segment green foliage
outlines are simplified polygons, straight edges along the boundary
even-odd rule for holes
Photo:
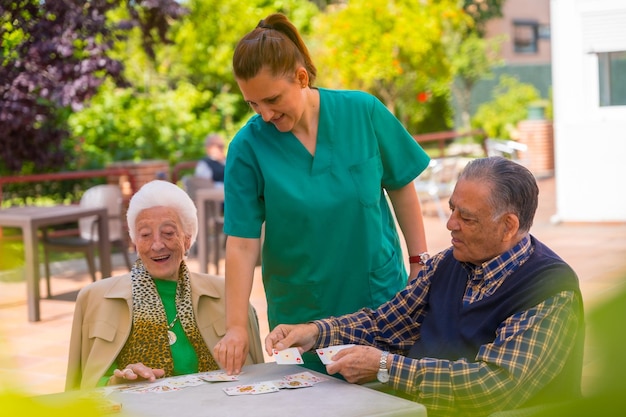
[[[500,77],[499,83],[494,89],[492,94],[493,100],[480,106],[471,121],[472,127],[483,129],[489,137],[507,139],[511,139],[511,135],[518,122],[525,119],[528,114],[528,107],[531,103],[540,99],[540,94],[536,88],[530,84],[521,83],[516,78],[504,75]]]
[[[249,106],[243,100],[232,75],[231,65],[232,55],[236,42],[246,33],[253,29],[259,20],[274,12],[284,12],[306,34],[311,17],[318,12],[313,4],[304,0],[291,0],[275,1],[270,4],[264,1],[191,0],[184,4],[191,12],[171,27],[169,34],[172,44],[154,45],[154,59],[150,58],[141,48],[141,34],[137,29],[129,34],[127,39],[116,43],[114,56],[125,64],[125,76],[132,84],[125,89],[106,82],[87,108],[71,116],[70,123],[72,134],[71,142],[75,145],[72,169],[87,169],[103,167],[114,161],[131,160],[137,161],[153,159],[168,160],[172,166],[180,161],[197,159],[204,154],[203,139],[209,132],[221,132],[229,139],[250,116]],[[123,19],[124,14],[118,10],[112,16],[113,21]]]
[[[129,29],[135,27],[141,31],[140,44],[147,55],[153,56],[153,46],[158,42],[165,42],[168,25],[186,12],[176,0],[132,0],[83,1],[77,0],[51,1],[20,0],[16,1],[3,1],[0,11],[0,39],[2,43],[0,65],[0,119],[3,123],[0,138],[0,174],[27,174],[31,172],[51,172],[65,169],[68,158],[65,141],[69,135],[67,118],[70,113],[81,108],[96,92],[107,77],[123,85],[122,64],[110,56],[111,47]],[[123,7],[129,18],[114,25],[102,17]]]
[[[114,161],[159,159],[168,160],[173,164],[183,159],[193,159],[203,154],[202,140],[209,131],[218,130],[220,116],[216,113],[211,111],[212,95],[211,91],[200,91],[190,84],[181,82],[175,89],[152,88],[146,92],[136,93],[131,89],[119,89],[108,83],[87,109],[70,117],[70,124],[76,143],[81,145],[76,147],[75,169],[91,169],[103,167]]]
[[[483,79],[487,79],[493,76],[492,69],[502,63],[500,56],[500,48],[503,38],[484,39],[473,32],[466,36],[459,34],[448,43],[449,51],[449,58],[451,65],[451,70],[455,77],[455,82],[452,83],[452,88],[461,111],[462,129],[468,130],[470,123],[470,104],[472,91],[477,82]]]
[[[451,33],[463,29],[470,23],[457,1],[449,0],[416,2],[412,0],[400,0],[391,3],[385,0],[353,0],[342,6],[329,9],[315,19],[315,30],[310,39],[311,50],[319,72],[318,84],[330,87],[365,90],[379,97],[398,118],[412,131],[426,117],[431,97],[447,97],[451,74],[444,43]],[[418,97],[427,97],[419,101]]]
[[[464,8],[469,15],[471,15],[475,23],[475,27],[473,30],[482,35],[486,24],[490,19],[502,17],[502,10],[505,0],[463,0]]]
[[[61,115],[68,124],[70,135],[62,144],[63,153],[70,156],[62,170],[98,169],[116,161],[164,159],[172,163],[199,158],[203,153],[202,140],[208,132],[217,131],[230,138],[251,115],[250,108],[243,100],[232,75],[231,60],[236,41],[254,28],[259,20],[274,12],[284,12],[301,31],[319,69],[318,86],[363,89],[379,97],[410,131],[418,133],[449,129],[452,125],[450,102],[451,79],[465,68],[470,77],[482,75],[475,61],[462,61],[457,58],[470,58],[467,51],[458,51],[455,41],[471,31],[475,24],[463,9],[473,2],[452,0],[401,0],[390,2],[383,0],[352,0],[348,2],[313,2],[305,0],[250,0],[235,2],[228,0],[187,0],[179,3],[189,12],[180,18],[168,20],[166,42],[151,41],[146,49],[146,25],[124,25],[135,16],[132,1],[120,0],[107,9],[108,57],[122,64],[125,85],[106,80],[80,110],[76,107]],[[8,56],[13,46],[29,34],[15,30],[2,33],[3,58]],[[86,40],[79,37],[72,42],[79,55]],[[36,166],[26,161],[23,172],[36,171]],[[484,7],[499,6],[499,0],[489,0]],[[497,8],[480,11],[482,15],[499,12]]]

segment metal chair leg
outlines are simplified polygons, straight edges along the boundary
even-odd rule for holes
[[[92,281],[95,282],[96,280],[96,272],[95,259],[95,255],[93,247],[89,247],[85,252],[85,254],[90,274],[92,278]]]
[[[44,255],[45,272],[46,286],[46,290],[47,298],[50,299],[51,297],[51,288],[50,277],[51,277],[49,261],[49,255],[48,250],[44,247],[43,255]]]

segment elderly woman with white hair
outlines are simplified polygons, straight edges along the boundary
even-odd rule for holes
[[[94,282],[81,289],[77,298],[71,335],[66,383],[66,390],[139,381],[153,381],[157,378],[220,369],[209,348],[214,346],[225,333],[224,278],[217,276],[190,272],[184,259],[195,240],[199,228],[195,204],[181,188],[167,181],[154,180],[144,185],[130,200],[127,216],[130,237],[137,249],[138,257],[130,273]],[[246,364],[264,362],[255,310],[249,305],[249,338],[255,341],[247,357]]]

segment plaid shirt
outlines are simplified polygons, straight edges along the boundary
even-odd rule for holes
[[[482,416],[498,410],[516,408],[524,403],[560,372],[574,345],[573,341],[579,327],[578,305],[581,301],[572,291],[563,291],[525,311],[512,315],[499,325],[493,342],[481,346],[473,361],[462,359],[453,361],[433,358],[412,359],[405,356],[420,336],[420,324],[425,316],[431,279],[437,272],[439,264],[450,248],[429,260],[417,277],[411,280],[407,287],[376,310],[366,309],[340,317],[316,321],[320,334],[315,347],[352,343],[373,346],[394,353],[389,356],[390,375],[389,386],[400,393],[426,405],[430,415],[455,415]],[[492,295],[507,277],[530,257],[533,251],[531,239],[527,236],[511,250],[479,266],[464,264],[469,276],[463,302],[471,303]]]

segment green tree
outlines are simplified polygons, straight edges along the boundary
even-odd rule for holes
[[[540,99],[540,92],[531,84],[527,84],[520,82],[517,78],[510,76],[504,75],[500,77],[499,83],[494,89],[492,93],[492,101],[480,105],[476,113],[471,122],[473,127],[483,129],[489,137],[505,139],[511,139],[514,131],[518,122],[525,119],[528,114],[528,105]]]
[[[75,143],[80,145],[76,160],[83,167],[101,166],[113,161],[127,160],[166,159],[172,164],[180,161],[198,159],[204,152],[202,142],[207,133],[217,131],[230,138],[250,115],[250,109],[243,100],[233,77],[231,67],[232,55],[236,42],[246,33],[254,28],[259,20],[274,12],[283,12],[307,33],[311,16],[319,12],[313,4],[304,0],[292,0],[276,1],[270,5],[263,1],[234,2],[226,0],[192,0],[185,4],[190,12],[184,19],[172,26],[170,34],[173,43],[155,47],[154,59],[140,49],[140,35],[137,31],[125,41],[116,43],[116,55],[125,65],[125,74],[131,85],[123,89],[110,84],[105,85],[87,108],[71,116],[70,121]]]
[[[506,0],[464,0],[464,9],[473,19],[475,23],[473,30],[482,37],[484,34],[485,24],[490,20],[494,18],[502,17],[502,8]]]
[[[429,105],[437,97],[447,98],[452,75],[445,47],[446,39],[454,33],[465,30],[471,21],[456,0],[426,1],[400,0],[392,2],[385,0],[353,0],[344,5],[327,9],[327,13],[318,16],[310,44],[320,71],[318,84],[334,87],[360,89],[370,92],[380,98],[397,117],[412,131],[426,115]]]
[[[451,70],[456,78],[452,84],[452,90],[458,102],[461,113],[462,124],[461,129],[468,130],[470,127],[470,105],[471,95],[476,83],[483,79],[491,78],[493,75],[492,69],[496,66],[501,65],[503,62],[499,55],[502,38],[498,38],[484,39],[475,32],[471,32],[465,36],[460,36],[456,42],[450,42],[449,47],[450,52],[449,57],[451,64]]]
[[[54,1],[21,0],[17,1],[3,0],[0,4],[0,113],[0,173],[26,173],[58,169],[66,163],[65,141],[68,135],[67,119],[70,113],[78,109],[96,93],[101,83],[107,78],[123,84],[122,64],[110,56],[111,45],[132,27],[141,32],[141,46],[146,53],[151,54],[158,43],[167,41],[166,35],[169,23],[184,14],[184,8],[174,0],[136,1],[117,0],[84,2],[76,0]],[[112,22],[107,18],[114,9],[125,9],[126,19]]]

